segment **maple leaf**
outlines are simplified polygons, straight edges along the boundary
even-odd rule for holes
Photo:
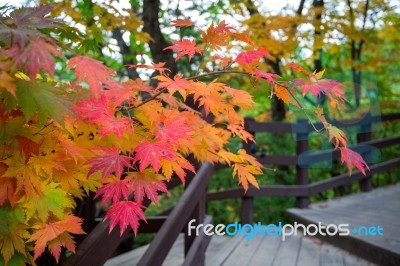
[[[189,27],[193,26],[193,22],[191,20],[187,19],[177,19],[172,21],[171,22],[171,26],[180,27]]]
[[[239,125],[232,124],[228,124],[227,128],[235,135],[240,137],[241,139],[247,143],[248,139],[249,140],[253,142],[254,142],[254,136],[245,130],[243,126]]]
[[[17,89],[17,97],[16,102],[21,108],[27,120],[35,117],[39,118],[39,122],[43,123],[47,122],[49,118],[53,119],[60,124],[63,124],[65,115],[74,116],[72,109],[72,102],[67,98],[63,89],[56,87],[53,83],[37,80],[34,82],[19,79],[16,81]]]
[[[194,40],[184,39],[180,41],[173,41],[174,45],[166,47],[162,50],[170,49],[178,52],[176,59],[177,60],[183,56],[188,54],[189,60],[189,62],[196,52],[197,53],[201,54],[202,52],[202,48],[197,46],[196,47],[196,42]]]
[[[79,162],[78,161],[78,159],[84,159],[85,156],[84,155],[85,149],[81,148],[77,143],[71,140],[70,140],[64,136],[63,136],[59,138],[59,142],[62,148],[64,149],[65,153],[73,159],[74,159],[75,163]]]
[[[338,148],[339,144],[340,144],[344,147],[348,146],[347,145],[347,137],[345,133],[343,131],[336,127],[332,125],[329,125],[327,129],[329,134],[329,141],[335,140],[334,141],[335,149]]]
[[[153,77],[159,81],[160,81],[157,87],[157,90],[163,88],[167,88],[169,93],[171,96],[177,91],[181,94],[184,99],[186,99],[187,91],[190,87],[192,83],[192,82],[186,79],[181,75],[177,75],[172,79],[166,76],[162,75],[160,75],[160,76]]]
[[[130,201],[121,201],[111,205],[106,214],[104,220],[110,219],[110,227],[109,232],[111,232],[117,224],[119,224],[120,230],[120,237],[122,235],[129,225],[133,230],[135,235],[136,236],[139,225],[139,219],[146,221],[146,218],[142,210],[143,206],[138,203]]]
[[[250,109],[253,105],[252,95],[251,95],[246,91],[242,90],[234,89],[228,86],[223,86],[223,89],[231,96],[232,104],[236,106],[240,107],[244,109]]]
[[[116,88],[118,87],[116,81],[112,77],[116,72],[110,68],[109,68],[104,65],[99,61],[90,58],[85,56],[75,56],[68,62],[67,69],[75,68],[75,74],[78,82],[86,81],[90,88],[92,93],[96,98],[99,97],[102,86],[102,84],[106,84],[111,87]]]
[[[341,156],[341,160],[342,164],[344,163],[348,166],[351,176],[352,170],[352,168],[355,167],[361,172],[365,175],[366,175],[365,170],[366,169],[370,170],[367,164],[364,160],[359,153],[352,151],[352,150],[345,147],[340,147]]]
[[[250,45],[251,46],[255,46],[255,45],[251,38],[249,34],[245,32],[246,33],[238,33],[234,32],[233,34],[232,32],[232,35],[241,41],[246,43]]]
[[[75,247],[74,243],[69,234],[65,234],[63,233],[81,234],[85,234],[81,227],[82,219],[71,215],[66,217],[62,220],[56,222],[40,224],[33,226],[36,230],[28,241],[29,242],[35,241],[34,254],[34,260],[36,260],[44,251],[48,243],[51,251],[57,262],[58,262],[60,251],[58,247],[64,246],[72,252],[75,252]]]
[[[85,164],[93,165],[88,172],[88,177],[92,174],[97,171],[102,171],[102,178],[106,178],[108,176],[113,172],[119,179],[123,171],[124,171],[124,167],[131,167],[131,158],[128,156],[120,155],[120,150],[115,147],[107,148],[109,147],[103,147],[101,148],[91,150],[97,154],[101,154],[93,158],[89,159]]]
[[[18,202],[20,198],[18,194],[16,192],[16,180],[13,178],[0,178],[1,182],[0,191],[0,206],[3,205],[6,200],[8,200],[12,208],[17,202]],[[2,175],[1,170],[0,171],[0,176]],[[0,163],[0,169],[1,167],[2,163]]]
[[[272,85],[275,84],[276,81],[275,80],[276,78],[280,78],[280,76],[274,73],[267,73],[260,70],[256,70],[253,72],[255,75],[257,80],[261,78],[265,79],[268,83]]]
[[[23,210],[18,205],[14,208],[0,208],[0,218],[1,216],[0,225],[1,230],[0,245],[0,251],[1,253],[0,258],[4,259],[5,265],[13,265],[12,258],[19,253],[26,256],[27,250],[26,239],[29,239],[30,235],[28,231],[28,227],[25,223],[25,218]],[[18,253],[14,252],[18,250]]]
[[[221,67],[225,68],[226,67],[230,64],[232,63],[232,58],[228,57],[221,56],[217,55],[214,55],[210,57],[213,60],[220,60],[221,62]]]
[[[53,45],[39,39],[31,40],[30,44],[21,52],[16,55],[13,60],[18,67],[25,67],[31,80],[34,80],[41,69],[51,76],[55,75],[54,74],[54,56],[63,57],[62,53]]]
[[[254,175],[257,175],[262,174],[262,171],[258,168],[254,166],[245,164],[235,163],[233,167],[233,176],[237,175],[238,176],[239,184],[243,184],[242,185],[245,191],[247,191],[249,184],[249,183],[256,187],[257,188],[259,188],[258,184],[255,178],[254,179]]]
[[[61,21],[60,20],[51,18],[45,16],[53,10],[54,6],[50,4],[41,5],[36,7],[25,7],[17,9],[10,13],[10,18],[12,18],[13,22],[16,26],[23,27],[34,27],[38,29],[53,28],[59,27],[60,26],[56,23]]]
[[[266,49],[262,48],[260,48],[255,50],[242,52],[236,57],[235,62],[236,62],[242,65],[250,65],[255,63],[259,61],[259,59],[264,57],[268,57],[272,58],[272,56],[268,53]]]
[[[157,205],[158,203],[158,192],[168,192],[166,185],[161,179],[160,181],[159,175],[155,174],[151,169],[147,169],[142,172],[137,172],[129,173],[126,177],[127,180],[129,180],[130,188],[134,193],[135,202],[140,203],[142,202],[145,196]]]
[[[6,90],[16,98],[17,98],[16,91],[16,87],[14,83],[14,78],[10,76],[7,72],[3,70],[0,74],[0,89],[5,89]],[[1,93],[1,90],[0,91]]]
[[[124,200],[128,200],[128,197],[131,192],[131,185],[128,179],[121,180],[118,178],[117,180],[113,180],[109,183],[101,187],[97,192],[95,196],[95,198],[96,198],[102,195],[102,198],[101,203],[104,204],[108,202],[108,201],[112,199],[112,202],[115,203],[120,201],[120,200],[122,196]]]
[[[309,76],[313,76],[314,75],[310,72],[306,70],[294,62],[290,62],[288,66],[294,70],[298,72],[304,73],[305,74]]]
[[[80,119],[85,120],[92,123],[97,123],[101,124],[102,121],[106,119],[110,119],[110,117],[114,117],[113,111],[109,107],[109,103],[108,99],[105,95],[101,94],[99,98],[91,98],[87,100],[83,100],[76,103],[75,111]]]
[[[157,129],[156,138],[161,142],[168,142],[172,145],[177,146],[180,140],[185,140],[183,139],[190,140],[188,133],[193,130],[186,120],[185,116],[181,113],[177,111],[171,111],[166,115],[162,112],[157,122]]]
[[[122,137],[125,132],[129,132],[134,133],[134,130],[132,126],[133,125],[133,121],[127,117],[122,117],[116,118],[112,117],[108,117],[108,119],[107,120],[103,120],[102,125],[101,123],[102,128],[100,131],[100,136],[104,137],[105,136],[111,133],[113,133],[120,138],[122,138]]]
[[[43,184],[40,185],[41,193],[31,196],[23,205],[26,212],[26,220],[28,220],[35,215],[37,217],[42,221],[46,221],[51,214],[52,213],[61,220],[64,216],[65,208],[73,208],[73,203],[67,194],[67,192],[58,187],[60,185],[56,183]]]
[[[165,72],[170,72],[170,69],[165,67],[165,62],[160,62],[158,63],[152,63],[152,65],[141,64],[129,65],[127,66],[130,68],[142,68],[155,70],[162,74]]]
[[[289,94],[287,88],[279,85],[277,84],[275,84],[274,89],[274,94],[285,103],[288,104],[289,102]]]
[[[168,159],[170,160],[165,159],[161,160],[162,166],[162,172],[168,181],[171,179],[173,173],[175,173],[180,179],[183,184],[185,184],[185,180],[186,174],[185,169],[190,171],[195,174],[195,170],[192,164],[188,161],[182,156],[182,155],[178,154],[172,159]]]
[[[27,163],[28,161],[32,155],[32,154],[37,155],[39,154],[39,149],[40,145],[32,140],[27,138],[23,136],[19,136],[19,135],[14,137],[17,141],[19,145],[18,147],[18,151],[23,152],[25,156],[26,160]]]
[[[216,26],[215,27],[213,22],[209,27],[208,27],[206,31],[200,30],[200,32],[202,36],[202,41],[203,43],[207,43],[210,47],[211,49],[220,50],[224,45],[225,47],[228,43],[228,37],[232,34],[232,30],[233,28],[231,27],[223,21]]]
[[[170,160],[175,157],[175,151],[171,149],[170,143],[162,142],[158,141],[153,143],[145,141],[139,144],[134,150],[136,153],[134,157],[134,161],[140,161],[140,169],[141,173],[149,164],[158,172],[161,167],[161,159]]]

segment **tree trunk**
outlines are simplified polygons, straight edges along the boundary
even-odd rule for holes
[[[167,64],[165,66],[171,70],[171,74],[172,76],[176,74],[178,70],[177,65],[174,58],[172,50],[163,50],[167,47],[171,45],[171,44],[167,42],[162,33],[160,28],[159,19],[160,0],[143,0],[143,14],[142,18],[144,25],[143,30],[149,34],[151,38],[149,45],[153,60],[155,63],[164,62]]]

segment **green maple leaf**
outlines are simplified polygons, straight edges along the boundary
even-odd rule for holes
[[[28,220],[34,216],[38,217],[41,221],[46,221],[51,213],[58,217],[60,219],[62,219],[64,215],[64,208],[73,208],[73,203],[65,191],[58,187],[58,183],[52,183],[48,184],[42,184],[41,189],[42,193],[40,193],[34,196],[29,198],[24,205],[26,213],[26,220]]]
[[[43,82],[39,80],[33,82],[25,80],[16,80],[17,90],[17,98],[15,99],[11,94],[7,95],[4,92],[4,95],[8,104],[7,109],[10,110],[18,106],[21,108],[27,120],[32,119],[37,114],[40,122],[46,122],[49,118],[54,120],[59,123],[63,124],[64,114],[73,115],[72,108],[72,103],[65,95],[66,93],[61,89],[53,86],[53,84],[48,82]]]

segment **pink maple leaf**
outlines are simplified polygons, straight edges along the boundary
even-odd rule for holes
[[[133,229],[135,236],[137,233],[140,219],[146,221],[146,218],[144,214],[142,209],[142,205],[138,203],[130,201],[122,201],[112,204],[104,218],[104,220],[110,219],[110,227],[109,232],[111,232],[117,224],[119,224],[120,230],[120,237],[122,235],[129,225]]]
[[[280,76],[274,73],[267,73],[260,70],[256,70],[253,72],[255,75],[257,80],[261,78],[265,79],[269,84],[274,84],[276,78],[280,78]]]
[[[260,58],[265,57],[271,57],[271,56],[267,51],[267,50],[263,48],[259,48],[259,49],[243,52],[238,55],[234,61],[242,65],[247,65],[252,64],[258,61]]]
[[[149,164],[158,172],[161,167],[161,159],[165,159],[170,160],[176,155],[175,151],[171,149],[171,145],[166,142],[156,142],[152,143],[147,141],[144,141],[137,146],[134,150],[136,153],[134,157],[134,161],[140,161],[140,169],[141,173]]]
[[[114,172],[118,178],[120,178],[125,166],[129,167],[131,164],[131,158],[128,156],[120,155],[120,150],[115,147],[108,148],[104,147],[99,149],[93,149],[93,151],[101,154],[89,160],[85,163],[93,165],[92,166],[87,174],[90,175],[97,171],[103,171],[102,178],[106,178],[110,174]]]
[[[75,74],[78,82],[86,81],[89,86],[92,93],[95,97],[99,96],[103,84],[108,88],[119,88],[118,84],[112,77],[115,73],[115,71],[108,67],[104,65],[99,61],[90,58],[85,56],[74,56],[69,62],[67,66],[68,69],[75,68]]]
[[[188,54],[189,60],[189,62],[196,52],[197,53],[201,54],[202,53],[202,49],[200,47],[196,46],[196,42],[194,40],[184,39],[180,41],[174,41],[174,45],[164,48],[164,50],[169,49],[173,50],[178,52],[176,59],[177,60],[183,56]]]
[[[131,185],[129,181],[130,180],[118,180],[109,183],[101,187],[97,192],[95,196],[95,198],[96,198],[102,195],[102,198],[101,203],[104,204],[110,200],[112,199],[113,204],[114,203],[119,202],[122,196],[124,200],[128,200],[128,197],[131,192]]]
[[[352,151],[352,150],[345,147],[340,147],[341,156],[341,160],[342,164],[345,163],[348,167],[351,175],[352,171],[352,168],[355,167],[361,172],[365,175],[366,175],[365,170],[366,169],[370,170],[367,164],[364,160],[359,153]]]
[[[146,195],[148,198],[157,205],[158,203],[158,192],[166,192],[168,191],[165,183],[161,180],[149,177],[145,177],[139,173],[135,175],[137,176],[132,177],[132,175],[129,176],[131,189],[134,193],[134,197],[136,202],[141,203]]]

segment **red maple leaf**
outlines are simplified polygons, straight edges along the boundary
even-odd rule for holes
[[[235,62],[236,62],[242,65],[249,65],[259,61],[260,58],[264,57],[268,57],[272,58],[272,56],[268,53],[266,49],[262,48],[258,48],[260,49],[250,51],[242,52],[236,57]]]
[[[280,78],[280,76],[274,73],[267,73],[260,70],[256,70],[253,72],[255,75],[257,80],[261,78],[265,79],[270,85],[275,84],[275,80],[276,78]]]
[[[361,172],[365,175],[365,169],[369,169],[368,165],[367,164],[361,156],[361,155],[356,152],[352,151],[352,150],[345,147],[340,147],[341,155],[341,162],[346,164],[349,169],[351,175],[352,171],[352,168],[355,167]]]
[[[179,145],[179,140],[185,139],[189,140],[188,132],[192,131],[192,127],[188,123],[185,118],[180,112],[172,111],[165,115],[161,113],[158,121],[157,122],[158,130],[156,134],[156,138],[161,142],[168,142],[175,146]]]
[[[98,149],[93,149],[94,153],[101,154],[97,156],[88,160],[86,163],[92,165],[92,166],[88,172],[88,176],[94,173],[94,172],[102,170],[102,178],[106,178],[109,175],[114,172],[118,178],[120,178],[125,166],[127,167],[131,166],[131,158],[128,156],[120,155],[120,150],[115,147],[107,148],[109,147],[105,147]]]
[[[108,117],[107,120],[103,120],[101,124],[102,128],[100,131],[100,136],[104,137],[105,136],[111,133],[113,133],[117,136],[121,138],[125,132],[129,132],[134,133],[134,130],[132,126],[134,122],[130,119],[126,117],[114,118],[116,117]]]
[[[18,148],[19,151],[24,153],[25,157],[25,162],[28,162],[30,157],[33,155],[31,154],[38,155],[39,153],[40,144],[37,143],[32,140],[22,136],[15,136],[14,138],[17,140],[19,145]]]
[[[110,227],[109,232],[111,232],[117,224],[119,224],[120,230],[121,237],[129,224],[133,230],[136,236],[139,225],[139,219],[146,221],[146,218],[142,210],[142,205],[138,203],[130,201],[121,201],[113,204],[110,208],[105,216],[104,220],[110,219]]]
[[[174,150],[172,150],[170,145],[166,142],[156,142],[152,143],[147,141],[144,141],[137,146],[134,150],[136,153],[134,157],[134,161],[140,161],[140,169],[141,173],[149,164],[154,168],[157,173],[161,166],[161,159],[165,159],[169,160],[173,158],[176,154]]]
[[[197,46],[196,47],[196,42],[194,40],[184,39],[180,41],[174,41],[174,45],[164,48],[164,50],[169,49],[173,50],[178,52],[176,59],[177,60],[183,56],[188,54],[189,60],[189,62],[196,52],[197,53],[201,54],[203,49]]]
[[[125,178],[129,180],[130,187],[134,194],[135,202],[141,203],[145,196],[157,205],[158,203],[158,192],[168,192],[166,185],[163,181],[156,178],[156,176],[146,174],[146,170],[142,173],[139,172],[131,173]]]
[[[318,80],[314,77],[310,77],[309,79],[298,79],[292,84],[295,86],[301,86],[303,96],[309,92],[315,96],[313,97],[319,97],[320,93],[324,94],[331,100],[339,99],[341,101],[345,101],[345,96],[343,90],[341,89],[342,83],[333,80],[325,79]]]
[[[131,187],[130,181],[126,179],[122,180],[118,179],[119,180],[114,180],[111,182],[101,187],[97,192],[95,196],[95,198],[96,198],[102,195],[102,198],[101,203],[104,204],[110,200],[112,199],[112,202],[115,203],[120,201],[122,196],[124,200],[128,200],[128,197],[132,190]]]
[[[77,114],[80,119],[93,123],[99,123],[101,124],[103,120],[108,119],[114,116],[114,112],[109,107],[109,102],[106,95],[102,95],[98,98],[91,98],[88,100],[83,100],[78,102],[75,108]]]
[[[63,56],[61,52],[57,50],[55,46],[39,39],[31,41],[27,47],[22,50],[18,50],[19,53],[15,55],[13,59],[17,66],[22,67],[24,66],[29,76],[32,80],[36,79],[36,75],[38,74],[41,68],[45,72],[51,76],[55,75],[54,74],[54,56],[62,57]]]
[[[85,56],[76,56],[69,60],[67,67],[68,69],[75,68],[75,74],[78,82],[86,81],[90,88],[92,93],[95,97],[99,97],[102,86],[103,85],[109,88],[119,88],[118,84],[112,77],[115,73],[115,71],[102,64],[101,62],[90,58]]]
[[[171,22],[171,26],[180,27],[188,27],[193,26],[193,22],[191,20],[187,19],[177,19],[172,21]]]

